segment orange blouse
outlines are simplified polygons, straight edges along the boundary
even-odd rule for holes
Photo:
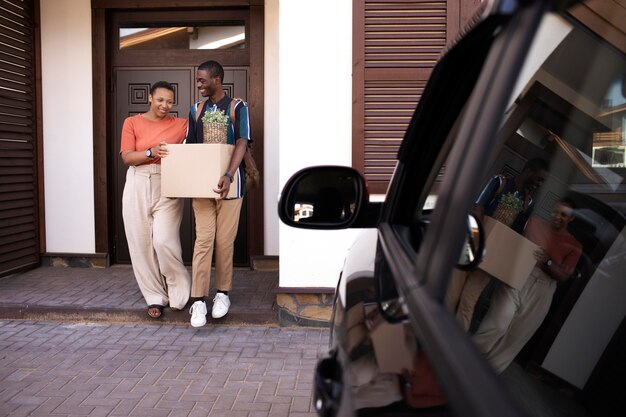
[[[140,114],[126,118],[123,125],[121,139],[120,154],[124,151],[142,151],[152,147],[156,147],[162,141],[172,144],[179,144],[183,142],[187,133],[188,120],[169,116],[161,120],[156,121],[150,120]],[[160,158],[156,157],[145,164],[161,164]]]
[[[536,217],[532,217],[527,224],[524,234],[527,238],[544,249],[553,261],[562,266],[565,272],[569,274],[573,272],[582,253],[582,245],[575,237],[567,232],[563,233],[558,233],[546,222]]]

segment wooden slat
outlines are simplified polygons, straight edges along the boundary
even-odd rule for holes
[[[7,71],[0,67],[0,77],[13,81],[19,84],[27,85],[32,86],[33,82],[32,78],[27,74],[19,74],[11,71]]]
[[[39,262],[39,251],[37,198],[38,186],[36,172],[35,133],[34,129],[35,115],[33,111],[35,102],[34,85],[33,46],[35,42],[33,35],[33,0],[3,0],[0,4],[0,276],[5,275],[16,269],[24,269]]]
[[[396,164],[397,151],[405,134],[406,129],[423,90],[423,83],[417,83],[413,81],[366,81],[364,96],[365,103],[364,122],[364,172],[368,179],[389,179],[392,174]]]
[[[33,207],[32,199],[16,199],[4,201],[0,200],[0,211],[4,211],[8,210],[19,209],[21,210],[25,208]]]
[[[0,219],[8,219],[20,216],[30,216],[32,222],[33,220],[34,222],[36,213],[35,208],[30,204],[16,209],[6,210],[0,210]]]
[[[31,24],[27,16],[24,16],[23,12],[14,9],[15,12],[11,11],[9,6],[8,8],[4,3],[0,3],[0,24],[4,24],[6,22],[13,24],[21,28],[18,32],[25,32],[28,30],[32,30],[29,26]]]
[[[32,243],[33,241],[31,237],[30,239],[16,242],[5,246],[0,244],[0,265],[10,262],[22,260],[24,258],[32,259],[36,257],[35,252],[36,247]]]
[[[15,90],[19,92],[23,92],[27,94],[31,94],[33,91],[32,83],[27,84],[23,84],[0,79],[0,87],[9,88],[7,89]]]
[[[18,34],[22,34],[26,36],[31,36],[32,38],[32,29],[28,27],[23,27],[5,19],[0,17],[0,24],[6,27],[10,30]]]
[[[0,115],[0,128],[1,130],[4,123],[13,125],[24,126],[32,126],[33,122],[32,118],[15,115]]]
[[[9,175],[3,174],[0,178],[0,185],[12,184],[23,183],[28,183],[32,184],[33,179],[31,175]]]
[[[6,239],[13,235],[24,233],[33,233],[33,229],[32,224],[20,224],[22,225],[6,226],[0,226],[0,237]]]
[[[32,111],[28,110],[21,109],[13,107],[3,106],[5,105],[0,104],[0,113],[9,114],[26,118],[30,118],[34,117]]]
[[[9,46],[0,44],[0,59],[10,62],[19,66],[20,65],[27,66],[32,65],[32,54],[23,50],[14,48]]]
[[[365,71],[363,90],[363,170],[369,179],[387,181],[395,168],[397,151],[423,90],[427,78],[445,46],[447,33],[446,25],[447,3],[443,1],[370,1],[364,0],[363,48]]]
[[[32,135],[28,135],[19,133],[9,132],[3,132],[0,128],[0,149],[12,150],[15,149],[33,149],[33,140]]]
[[[8,99],[13,99],[22,101],[23,100],[27,100],[30,98],[32,98],[32,94],[30,94],[23,92],[13,91],[0,88],[0,97]]]
[[[19,15],[25,16],[31,19],[33,14],[33,6],[32,1],[16,0],[4,0],[2,3],[2,7],[7,9],[12,12]]]
[[[28,44],[29,40],[30,40],[29,36],[28,36],[23,33],[0,26],[0,39],[3,39],[4,42],[8,38],[14,41],[18,41],[24,44]]]

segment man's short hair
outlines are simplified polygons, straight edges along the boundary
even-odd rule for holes
[[[564,197],[564,198],[559,199],[557,203],[558,203],[569,206],[572,210],[575,210],[577,208],[575,203],[572,199],[568,197]]]
[[[549,165],[548,163],[545,159],[537,157],[538,158],[532,158],[527,161],[524,166],[522,170],[522,171],[529,170],[536,173],[536,172],[543,171],[549,171]]]
[[[210,60],[202,63],[198,68],[198,70],[202,70],[207,71],[210,75],[219,77],[223,84],[224,78],[224,70],[222,66],[216,61]]]

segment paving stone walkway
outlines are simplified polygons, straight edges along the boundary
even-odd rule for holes
[[[147,323],[154,321],[147,316],[146,304],[139,290],[130,265],[116,265],[108,268],[39,267],[33,270],[0,278],[0,319],[63,320],[101,322]],[[218,321],[208,317],[209,323],[234,324],[275,324],[277,320],[274,289],[278,286],[278,271],[255,271],[245,268],[234,268],[233,289],[230,293],[232,305],[228,315]],[[166,308],[160,321],[164,323],[188,324],[190,317],[187,310],[175,312]]]
[[[71,323],[44,321],[0,320],[0,416],[16,417],[21,416],[86,416],[197,417],[201,416],[220,417],[311,417],[315,415],[311,402],[312,375],[317,358],[325,352],[328,342],[328,329],[310,328],[282,328],[271,326],[244,326],[210,325],[197,329],[188,326],[171,324]]]

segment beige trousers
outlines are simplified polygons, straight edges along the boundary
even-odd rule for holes
[[[556,281],[552,279],[538,267],[535,267],[523,287],[517,290],[507,285],[499,285],[494,292],[489,309],[473,338],[479,349],[486,357],[498,373],[503,372],[510,364],[539,327],[544,319],[550,307],[556,286]]]
[[[122,213],[133,270],[139,287],[148,305],[156,304],[179,309],[184,308],[189,298],[191,282],[189,274],[183,263],[180,239],[180,225],[182,220],[183,204],[182,199],[172,199],[161,197],[161,186],[160,165],[151,164],[128,168],[122,200]]]
[[[462,285],[462,289],[460,295],[456,311],[456,315],[462,327],[466,332],[469,331],[475,307],[478,300],[481,294],[493,277],[485,271],[478,269],[468,272],[462,283],[456,285]]]
[[[243,198],[226,200],[220,200],[209,198],[194,198],[192,202],[195,218],[196,239],[194,249],[192,264],[192,283],[191,296],[195,298],[208,296],[210,285],[213,250],[215,247],[215,267],[216,271],[215,288],[222,291],[228,291],[232,290],[234,243],[237,233],[238,225]]]

